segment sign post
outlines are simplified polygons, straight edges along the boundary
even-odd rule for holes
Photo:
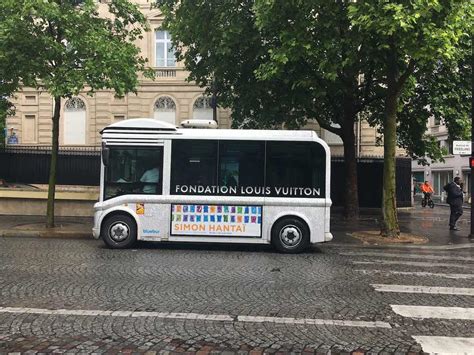
[[[471,100],[471,152],[471,156],[469,160],[470,170],[471,171],[470,178],[470,192],[471,198],[470,231],[469,238],[474,238],[474,210],[473,206],[474,202],[474,150],[474,118],[473,114],[474,108],[474,100]],[[472,70],[472,64],[471,66],[471,72]]]

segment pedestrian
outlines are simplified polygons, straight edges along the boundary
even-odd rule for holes
[[[413,197],[416,197],[417,187],[417,180],[415,179],[413,179]]]
[[[462,209],[463,201],[463,183],[460,177],[455,177],[453,181],[444,186],[444,189],[447,193],[447,202],[450,206],[450,215],[449,224],[450,230],[458,231],[460,229],[455,226],[457,221],[463,213],[463,207]]]

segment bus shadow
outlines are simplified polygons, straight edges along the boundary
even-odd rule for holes
[[[251,252],[281,255],[292,255],[290,254],[280,253],[270,245],[250,244],[217,243],[180,242],[162,242],[158,243],[145,241],[140,241],[134,245],[133,249],[142,250],[156,250],[197,251],[240,252]],[[312,246],[300,254],[319,254],[323,253],[322,249]]]

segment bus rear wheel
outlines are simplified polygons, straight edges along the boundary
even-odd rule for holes
[[[117,249],[129,248],[136,242],[137,236],[137,231],[136,224],[132,217],[128,215],[124,214],[116,214],[109,217],[107,217],[102,226],[101,236],[106,245],[110,248]]]
[[[308,248],[310,240],[309,233],[309,229],[306,224],[298,218],[289,217],[278,220],[274,225],[272,229],[272,245],[279,251],[285,253],[299,253]]]

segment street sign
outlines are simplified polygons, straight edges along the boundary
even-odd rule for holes
[[[456,155],[471,155],[471,141],[453,141],[453,154]]]

